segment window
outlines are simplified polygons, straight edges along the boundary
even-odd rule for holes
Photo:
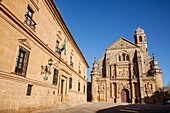
[[[28,63],[29,55],[29,51],[28,51],[22,47],[20,47],[19,50],[16,62],[15,71],[15,73],[20,74],[24,76],[26,75],[26,72]]]
[[[125,53],[122,54],[123,58],[123,61],[125,61],[125,55],[126,57]]]
[[[81,61],[79,61],[78,69],[78,73],[81,74]]]
[[[137,44],[137,36],[135,34],[134,38],[135,40],[135,44]]]
[[[72,78],[70,76],[69,81],[69,89],[72,89]]]
[[[58,52],[56,53],[61,54],[61,51],[59,47],[59,41],[57,39],[56,43],[55,52]]]
[[[83,75],[84,73],[84,78],[86,78],[86,71],[84,67],[84,71]]]
[[[25,95],[30,96],[31,95],[32,87],[33,85],[28,84],[27,89],[27,94]]]
[[[128,54],[127,53],[123,53],[118,56],[118,61],[129,61],[130,59]]]
[[[70,56],[70,66],[73,67],[72,56]]]
[[[78,70],[79,74],[81,74],[80,65],[79,63],[79,69],[78,67],[79,72]]]
[[[152,84],[150,84],[151,91],[153,89]]]
[[[129,61],[129,55],[127,55],[126,58],[127,61]]]
[[[119,61],[121,61],[121,56],[119,54]]]
[[[78,91],[80,91],[80,82],[78,82]]]
[[[142,42],[142,36],[139,36],[139,41]]]
[[[53,80],[53,85],[57,85],[58,81],[58,70],[56,69],[54,69]]]
[[[27,24],[28,25],[33,29],[35,30],[35,25],[37,24],[33,21],[32,17],[33,19],[33,13],[34,13],[30,7],[31,6],[28,6],[25,16],[25,21]]]

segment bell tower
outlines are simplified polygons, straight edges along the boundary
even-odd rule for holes
[[[136,31],[135,32],[134,36],[135,44],[137,44],[139,46],[143,53],[145,58],[149,57],[148,56],[148,50],[146,38],[146,34],[145,34],[144,30],[139,27],[138,27]]]

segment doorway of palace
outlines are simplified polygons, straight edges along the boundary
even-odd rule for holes
[[[65,84],[65,80],[62,79],[61,82],[61,102],[63,102],[65,97],[65,86],[66,88]]]
[[[126,89],[122,89],[121,94],[121,102],[124,103],[128,103],[129,101],[129,91]]]

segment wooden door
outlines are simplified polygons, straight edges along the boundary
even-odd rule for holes
[[[121,102],[125,103],[126,101],[127,103],[127,92],[124,90],[122,90],[121,93]]]

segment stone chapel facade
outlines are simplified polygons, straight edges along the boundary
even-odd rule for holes
[[[146,38],[146,34],[145,34],[144,30],[139,27],[138,28],[135,32],[134,37],[135,42],[133,43],[123,38],[121,38],[112,45],[106,49],[106,52],[102,58],[97,62],[95,58],[93,68],[91,72],[92,90],[91,89],[92,97],[92,101],[95,102],[105,102],[122,103],[120,102],[140,103],[148,101],[155,101],[153,98],[149,100],[146,100],[153,96],[154,92],[158,91],[163,88],[162,77],[162,72],[160,68],[158,66],[158,61],[154,58],[154,54],[152,57],[148,56],[148,50]]]

